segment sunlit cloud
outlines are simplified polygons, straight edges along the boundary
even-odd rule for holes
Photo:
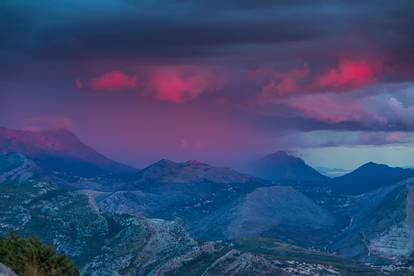
[[[111,72],[102,74],[102,75],[90,81],[90,85],[91,89],[97,91],[119,91],[132,89],[137,87],[138,83],[136,77],[127,75],[126,73],[119,71],[113,71]]]

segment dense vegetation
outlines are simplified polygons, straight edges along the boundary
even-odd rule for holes
[[[6,237],[0,236],[0,263],[3,263],[19,275],[26,276],[58,276],[62,275],[75,276],[79,275],[79,270],[68,257],[57,255],[55,250],[51,246],[46,245],[36,238],[22,238],[12,232]]]

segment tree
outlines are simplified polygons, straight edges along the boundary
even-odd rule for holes
[[[10,232],[7,238],[0,235],[0,263],[3,263],[19,275],[26,276],[59,276],[63,275],[74,276],[79,276],[79,270],[67,256],[58,255],[52,247],[45,244],[37,238],[27,238],[19,237],[15,232]]]

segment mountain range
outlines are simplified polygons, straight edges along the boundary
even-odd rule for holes
[[[220,239],[231,239],[267,235],[272,232],[275,238],[285,238],[311,244],[313,239],[305,236],[312,229],[317,232],[332,231],[335,227],[335,219],[300,192],[288,186],[272,186],[269,182],[253,177],[239,173],[231,169],[213,167],[203,163],[193,161],[178,163],[166,160],[161,160],[137,173],[135,180],[128,186],[130,190],[96,194],[96,203],[104,210],[116,213],[124,213],[180,221],[192,235],[203,240]],[[302,221],[302,225],[295,225],[294,221]]]
[[[81,275],[258,275],[290,275],[291,271],[310,271],[316,273],[339,273],[339,271],[357,271],[375,272],[371,269],[363,266],[346,265],[342,259],[320,253],[318,264],[307,262],[305,256],[315,256],[316,253],[301,248],[300,258],[293,256],[286,259],[237,247],[232,243],[217,241],[196,242],[179,223],[160,219],[109,212],[101,208],[95,198],[102,192],[90,190],[67,190],[40,173],[35,163],[20,154],[9,153],[0,155],[1,172],[0,185],[0,233],[6,233],[11,227],[22,236],[37,236],[47,243],[53,245],[60,253],[70,256],[81,268]],[[299,268],[296,258],[301,259]],[[323,258],[328,259],[325,264]]]
[[[81,268],[84,275],[164,275],[181,272],[190,275],[215,275],[235,270],[240,275],[258,274],[285,275],[299,258],[308,269],[320,269],[312,266],[316,258],[323,269],[352,269],[331,254],[338,254],[357,261],[381,265],[398,263],[405,268],[414,261],[414,192],[411,179],[414,170],[394,168],[379,164],[369,163],[341,177],[331,178],[322,175],[299,158],[280,152],[268,156],[254,163],[255,176],[241,173],[229,168],[218,168],[195,160],[179,163],[163,159],[139,171],[110,160],[83,143],[73,134],[66,130],[42,131],[19,131],[2,128],[0,132],[0,195],[2,199],[0,211],[0,232],[5,233],[10,227],[23,235],[35,235],[73,258]],[[275,257],[265,249],[258,249],[264,240],[284,243],[283,249],[301,248],[299,254],[293,254],[288,258]],[[369,269],[361,265],[355,265],[360,269]]]

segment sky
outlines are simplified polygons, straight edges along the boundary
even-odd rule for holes
[[[244,162],[278,150],[286,150],[302,157],[314,166],[351,169],[370,161],[405,167],[414,167],[414,32],[413,1],[374,1],[238,0],[219,1],[181,0],[72,0],[50,1],[2,0],[0,6],[0,126],[21,129],[69,128],[88,144],[111,158],[139,167],[163,158],[179,161],[196,159],[218,165],[237,166]]]

